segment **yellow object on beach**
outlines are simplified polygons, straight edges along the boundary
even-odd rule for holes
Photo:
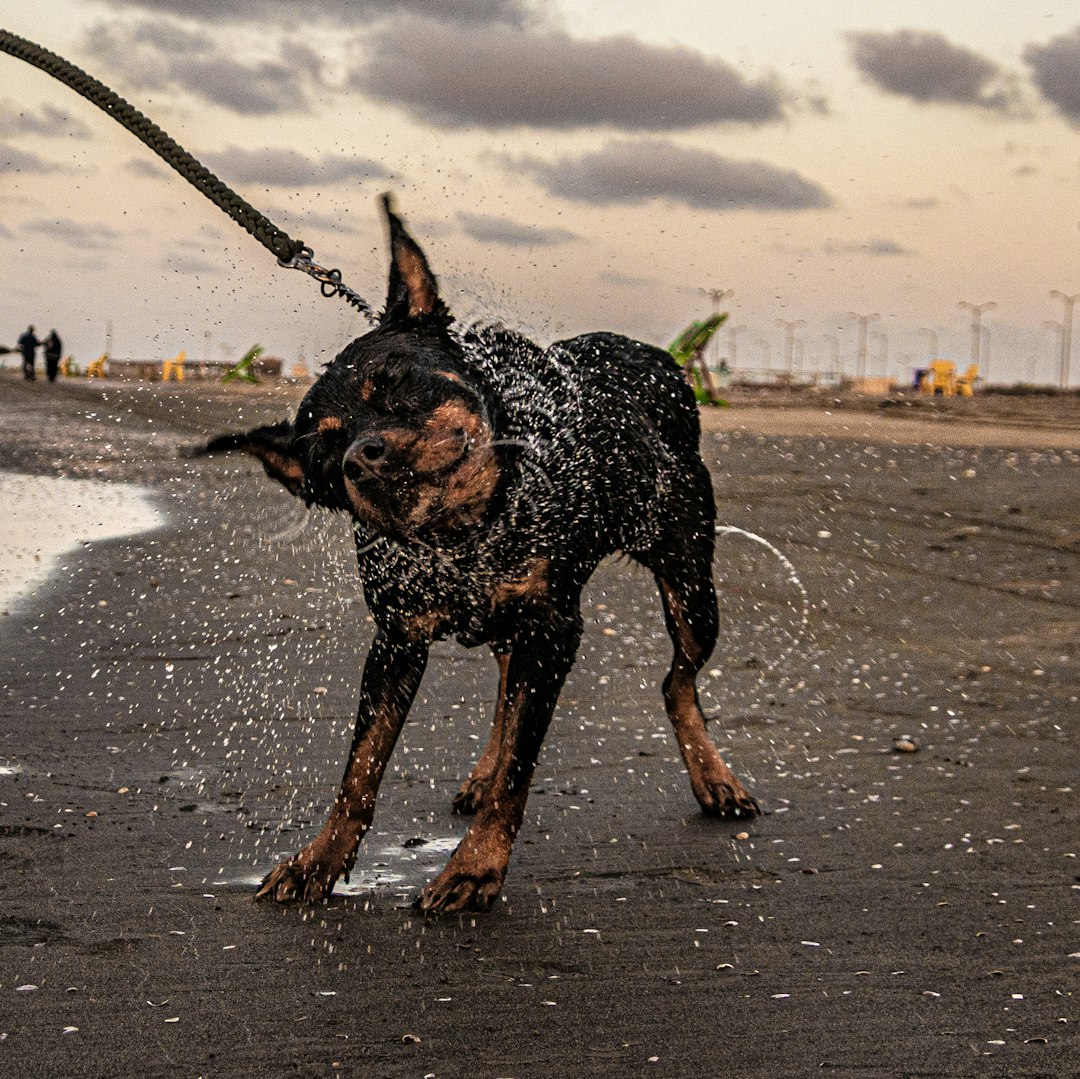
[[[87,370],[87,378],[104,378],[106,365],[109,359],[108,353],[103,353],[98,359],[91,362]]]
[[[951,396],[958,395],[968,397],[973,396],[974,384],[978,376],[978,366],[972,363],[962,375],[957,374],[955,365],[952,361],[937,359],[932,361],[919,382],[919,389],[921,393],[943,396]]]
[[[163,361],[162,372],[162,381],[167,381],[171,380],[180,381],[184,381],[184,366],[186,359],[186,350],[181,350],[175,358]]]

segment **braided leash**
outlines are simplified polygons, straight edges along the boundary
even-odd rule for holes
[[[56,54],[10,32],[0,29],[0,51],[33,65],[71,88],[101,109],[130,131],[205,196],[276,256],[279,266],[301,270],[319,281],[322,294],[328,297],[339,296],[366,316],[373,317],[372,307],[353,290],[344,284],[339,269],[328,269],[314,262],[312,249],[291,237],[239,196],[146,116],[100,81]]]

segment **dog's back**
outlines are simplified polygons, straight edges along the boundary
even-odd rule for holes
[[[531,517],[530,528],[582,560],[597,559],[619,550],[632,553],[649,545],[664,522],[672,495],[690,483],[704,488],[711,512],[711,485],[699,456],[700,424],[695,400],[681,370],[667,352],[613,333],[593,333],[557,342],[543,350],[522,336],[500,329],[471,332],[465,336],[466,353],[493,388],[502,414],[495,419],[500,438],[521,446],[519,496],[514,507],[519,517]]]

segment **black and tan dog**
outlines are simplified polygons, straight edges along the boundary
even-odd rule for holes
[[[652,347],[612,334],[589,334],[543,348],[499,327],[455,331],[426,258],[383,197],[392,248],[387,303],[378,327],[345,347],[308,392],[294,420],[212,440],[202,452],[243,450],[260,458],[268,474],[305,502],[349,514],[355,523],[360,576],[377,632],[364,668],[358,718],[341,790],[320,833],[301,851],[269,872],[258,894],[279,901],[323,898],[353,865],[361,839],[371,825],[379,783],[423,675],[431,642],[452,635],[467,646],[490,646],[499,667],[499,689],[491,738],[453,806],[476,817],[441,874],[423,890],[418,906],[431,911],[487,908],[501,888],[543,738],[581,637],[580,594],[602,558],[621,551],[654,573],[675,655],[662,689],[695,796],[705,813],[721,816],[753,814],[758,806],[726,765],[708,735],[696,692],[696,676],[716,642],[717,609],[712,577],[714,502],[709,475],[699,455],[699,421],[693,395],[671,357]]]

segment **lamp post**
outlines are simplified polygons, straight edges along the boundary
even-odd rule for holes
[[[699,288],[699,292],[713,301],[713,313],[717,315],[720,313],[720,307],[723,300],[735,294],[733,289],[721,289],[715,288],[709,289],[703,288]],[[719,367],[719,339],[714,336],[713,346],[714,360],[713,367]]]
[[[802,319],[791,321],[777,318],[774,323],[785,330],[785,374],[790,383],[793,375],[794,330],[806,324]]]
[[[730,327],[728,332],[729,338],[729,348],[731,359],[731,367],[733,379],[737,369],[737,336],[740,332],[744,332],[748,327],[740,325]]]
[[[833,358],[833,375],[838,384],[841,380],[842,374],[841,369],[840,350],[839,339],[836,335],[829,333],[822,334],[824,340],[832,344]]]
[[[1065,329],[1062,324],[1054,320],[1047,319],[1043,321],[1042,325],[1046,328],[1051,330],[1058,338],[1059,368],[1059,383],[1060,381],[1060,358],[1064,351],[1064,335]]]
[[[859,329],[858,336],[858,347],[855,376],[857,380],[865,378],[865,374],[867,354],[867,328],[870,322],[879,320],[881,316],[877,313],[867,314],[861,314],[854,312],[848,312],[848,317],[857,320]]]
[[[981,318],[983,312],[995,309],[997,305],[992,301],[976,304],[966,301],[960,301],[958,305],[961,309],[970,310],[972,315],[971,333],[972,337],[971,362],[977,366],[980,364],[982,335]],[[984,379],[984,386],[988,384],[988,377],[980,369],[979,373]]]
[[[1080,294],[1069,295],[1059,290],[1055,289],[1050,292],[1051,296],[1063,300],[1065,309],[1062,326],[1060,364],[1059,369],[1059,388],[1066,389],[1070,381],[1070,375],[1072,343],[1073,308],[1075,304],[1080,298]]]
[[[883,376],[888,380],[888,339],[886,333],[882,331],[873,331],[870,336],[878,344],[879,352],[879,358]]]
[[[931,360],[936,358],[939,350],[939,336],[937,331],[931,328],[922,327],[918,332],[928,335],[930,356]]]

